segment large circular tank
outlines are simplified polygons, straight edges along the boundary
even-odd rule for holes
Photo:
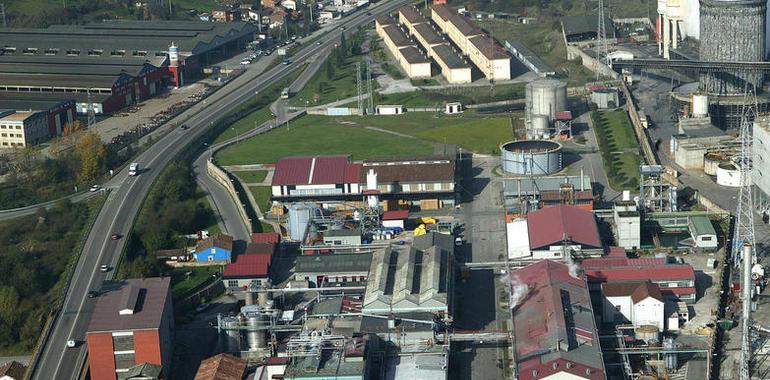
[[[719,165],[725,162],[721,157],[713,154],[706,154],[704,158],[704,173],[708,175],[715,176],[717,175],[717,170]]]
[[[547,115],[550,120],[554,120],[556,112],[567,110],[567,83],[553,79],[540,79],[527,83],[525,90],[526,101],[525,114],[526,120],[532,120],[531,115]]]
[[[266,330],[255,330],[247,330],[246,336],[247,338],[247,342],[250,351],[253,351],[267,348],[266,334]],[[252,328],[257,327],[263,326],[263,320],[261,315],[257,314],[253,314],[248,316],[247,321],[247,325]]]
[[[224,340],[224,347],[227,352],[240,352],[241,336],[241,331],[236,328],[240,326],[240,320],[236,317],[223,317],[221,320],[221,326],[224,328],[222,336]]]
[[[642,325],[634,329],[636,339],[638,339],[648,343],[655,343],[659,342],[659,330],[657,326],[651,325]]]
[[[562,169],[562,145],[556,142],[544,140],[519,140],[502,144],[500,148],[503,170],[508,173],[516,175],[547,175],[555,173]]]
[[[765,28],[767,4],[767,0],[700,0],[700,49],[699,60],[706,61],[739,62],[756,62],[763,61],[765,57]],[[710,94],[725,95],[735,95],[744,93],[744,85],[746,81],[757,89],[761,88],[763,76],[761,72],[752,73],[703,73],[700,77],[701,89]]]
[[[732,163],[726,162],[718,165],[716,175],[716,180],[717,184],[728,187],[740,187],[740,172],[737,166]]]

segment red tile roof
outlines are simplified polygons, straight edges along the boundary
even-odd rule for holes
[[[249,243],[246,248],[244,254],[261,254],[272,255],[275,250],[275,244],[271,243]]]
[[[271,261],[271,255],[265,254],[243,254],[238,256],[235,262],[227,265],[223,274],[223,278],[241,278],[266,277],[268,274]]]
[[[652,297],[659,301],[663,302],[664,300],[658,285],[648,281],[641,281],[643,282],[623,283],[602,283],[602,292],[607,297],[631,297],[634,304],[635,304],[649,297]]]
[[[357,163],[347,164],[345,171],[345,183],[359,183],[359,172],[361,171],[362,165]]]
[[[229,354],[222,353],[206,359],[202,361],[195,376],[194,380],[241,380],[246,367],[246,361],[242,359]]]
[[[623,257],[614,256],[612,257],[604,257],[600,258],[586,259],[581,262],[581,267],[586,270],[614,269],[627,268],[646,268],[657,267],[666,265],[666,258],[638,258],[634,259]]]
[[[200,240],[197,242],[195,252],[199,252],[209,248],[214,247],[220,248],[228,251],[232,251],[233,245],[233,237],[229,235],[219,234]]]
[[[601,248],[601,242],[593,213],[573,206],[565,205],[556,205],[532,212],[527,215],[530,245],[531,249],[537,249],[561,242],[565,239],[588,247]]]
[[[271,243],[276,244],[280,243],[281,234],[273,232],[271,233],[252,233],[251,242],[254,243]]]
[[[387,211],[383,213],[382,221],[383,220],[400,220],[407,219],[409,214],[409,210],[396,210],[394,211]]]
[[[349,163],[351,157],[342,155],[334,156],[308,156],[286,157],[279,160],[273,177],[272,184],[276,186],[283,185],[301,185],[324,184],[341,184],[345,181]]]

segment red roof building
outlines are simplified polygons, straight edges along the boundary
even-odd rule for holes
[[[571,274],[568,265],[550,260],[543,260],[512,272],[511,301],[515,339],[514,351],[518,378],[524,380],[531,380],[562,376],[577,379],[605,379],[605,373],[600,344],[596,330],[590,295],[584,278]]]
[[[267,243],[278,244],[280,243],[281,235],[278,233],[273,232],[271,233],[252,233],[251,242],[254,243]]]
[[[286,157],[278,161],[272,181],[272,198],[311,197],[322,197],[337,196],[359,192],[358,181],[359,164],[355,164],[350,161],[350,156],[339,155],[335,156],[308,156]]]
[[[267,243],[249,243],[244,253],[239,255],[233,263],[227,265],[222,277],[224,287],[231,290],[242,289],[252,284],[263,285],[269,281],[269,270],[273,254],[275,250],[275,244]]]
[[[242,380],[246,366],[245,360],[226,353],[222,353],[206,359],[202,361],[195,376],[194,380]]]
[[[600,258],[583,260],[580,265],[587,277],[589,283],[593,289],[598,288],[601,283],[628,283],[648,280],[658,285],[662,294],[673,301],[680,300],[692,304],[696,299],[695,276],[693,268],[687,264],[668,264],[666,258],[636,258],[606,257]]]
[[[595,218],[593,213],[574,206],[566,205],[556,205],[531,212],[527,216],[527,222],[529,237],[529,244],[532,251],[550,251],[552,246],[561,246],[565,243],[572,247],[579,246],[581,250],[598,250],[598,255],[603,252],[602,245]]]

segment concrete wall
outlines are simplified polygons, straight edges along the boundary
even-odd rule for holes
[[[242,221],[247,228],[248,233],[252,233],[251,223],[244,208],[242,206],[237,193],[227,174],[215,164],[208,160],[206,164],[207,173],[215,180],[225,188],[233,199],[235,203]]]

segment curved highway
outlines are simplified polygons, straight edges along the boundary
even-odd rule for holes
[[[98,268],[102,263],[114,268],[126,243],[123,239],[111,240],[109,235],[116,233],[127,236],[147,194],[158,175],[179,153],[200,136],[217,120],[255,95],[255,91],[259,91],[281,79],[291,71],[306,63],[311,57],[332,47],[342,32],[341,27],[323,35],[319,40],[320,44],[313,43],[302,47],[293,57],[290,65],[278,65],[259,75],[246,72],[221,89],[172,120],[171,124],[185,123],[190,127],[187,131],[173,130],[132,161],[138,162],[144,171],[136,177],[129,177],[127,168],[119,172],[107,185],[112,189],[97,217],[75,266],[71,281],[68,286],[62,308],[54,322],[50,333],[42,342],[40,357],[30,368],[32,379],[72,379],[78,376],[86,356],[86,348],[83,342],[95,301],[86,297],[87,291],[99,289],[102,281],[114,277],[112,272],[102,273]],[[406,4],[406,0],[396,0],[380,3],[341,22],[340,26],[354,28],[371,22],[373,16],[393,11],[400,6]],[[73,338],[82,344],[74,348],[66,348],[66,341]]]

